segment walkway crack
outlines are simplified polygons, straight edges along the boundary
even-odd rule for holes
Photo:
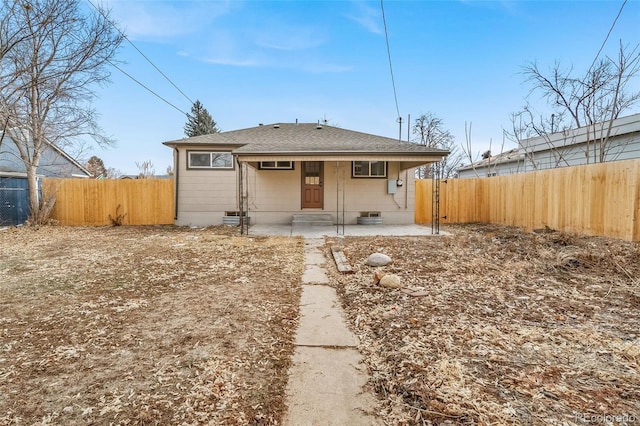
[[[320,344],[316,345],[312,344],[294,344],[295,347],[317,348],[331,349],[338,350],[353,349],[357,349],[357,346],[353,345],[326,345]]]

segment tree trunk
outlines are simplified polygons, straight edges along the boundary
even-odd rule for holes
[[[29,221],[33,224],[39,224],[40,208],[40,200],[38,188],[37,171],[37,167],[28,163],[26,166],[28,186],[29,206]]]

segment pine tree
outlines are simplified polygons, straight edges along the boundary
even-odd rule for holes
[[[100,179],[107,178],[108,173],[103,161],[103,160],[96,156],[90,157],[85,166],[87,170],[91,173],[94,179]]]
[[[184,128],[186,137],[191,137],[219,132],[219,130],[216,123],[208,112],[198,100],[196,100],[191,109],[191,114],[187,114],[188,119]]]

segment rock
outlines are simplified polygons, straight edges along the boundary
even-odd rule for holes
[[[379,284],[384,287],[389,288],[399,288],[403,287],[401,282],[400,277],[394,274],[386,274],[380,279]]]
[[[366,263],[367,265],[376,267],[379,266],[385,266],[391,263],[392,259],[387,255],[380,253],[372,253],[368,258]]]

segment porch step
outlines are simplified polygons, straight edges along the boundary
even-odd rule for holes
[[[330,214],[294,214],[293,216],[292,225],[311,226],[333,226],[333,221]]]

